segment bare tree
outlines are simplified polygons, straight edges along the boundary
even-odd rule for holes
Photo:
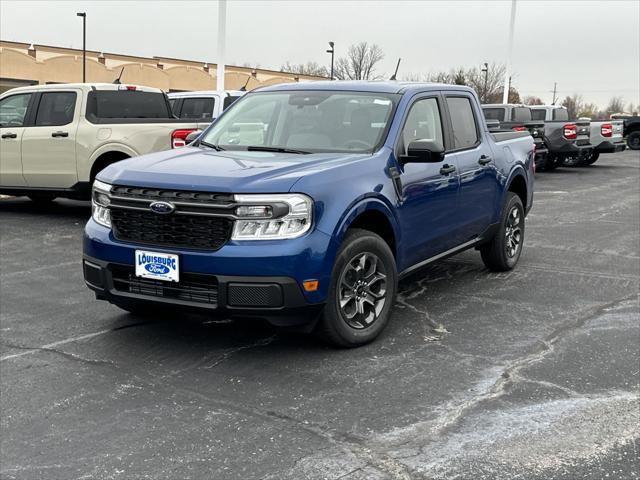
[[[534,96],[527,96],[522,99],[524,104],[529,105],[543,105],[544,103],[541,98]]]
[[[578,113],[583,110],[584,104],[583,96],[575,93],[570,96],[566,96],[561,105],[567,108],[568,114],[570,119],[574,119],[578,118]]]
[[[383,77],[376,73],[376,68],[380,61],[384,59],[384,54],[381,48],[376,44],[370,44],[366,42],[360,42],[349,47],[346,57],[341,57],[337,59],[334,70],[334,78],[341,80],[375,80]]]
[[[292,64],[288,61],[280,67],[280,71],[285,72],[306,75],[328,77],[329,73],[326,67],[321,65],[314,61],[310,61],[305,64]]]
[[[605,111],[606,111],[607,116],[616,113],[620,113],[624,112],[624,105],[623,98],[619,96],[611,98],[607,107]]]
[[[605,114],[599,110],[598,106],[594,103],[584,103],[581,107],[577,114],[578,117],[588,117],[594,120],[602,118]]]

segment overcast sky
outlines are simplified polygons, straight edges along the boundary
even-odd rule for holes
[[[277,70],[284,62],[301,63],[311,60],[329,65],[327,40],[336,42],[336,55],[342,55],[351,43],[366,41],[380,44],[386,55],[380,70],[388,75],[393,71],[398,57],[403,57],[399,75],[426,73],[462,66],[479,66],[484,62],[506,62],[510,1],[334,1],[310,0],[269,1],[228,0],[227,63],[241,65],[246,62]],[[518,0],[513,60],[514,85],[522,95],[537,95],[550,102],[554,82],[558,83],[559,96],[578,93],[603,107],[614,94],[624,97],[625,103],[640,104],[640,2],[636,0],[620,1],[566,1]],[[87,48],[100,51],[148,56],[163,56],[215,62],[217,41],[217,1],[22,1],[0,0],[0,39],[81,48],[81,19],[75,16],[76,11],[86,11],[88,22]]]

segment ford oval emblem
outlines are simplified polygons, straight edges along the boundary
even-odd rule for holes
[[[169,214],[175,211],[175,206],[168,202],[161,201],[157,201],[150,204],[150,209],[154,212],[158,214]]]
[[[149,272],[153,274],[159,274],[163,275],[169,273],[169,269],[167,266],[157,263],[149,263],[144,266],[145,269]]]

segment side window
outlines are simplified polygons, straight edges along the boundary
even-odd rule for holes
[[[470,99],[466,97],[447,97],[446,99],[451,118],[453,134],[454,134],[454,149],[468,148],[474,146],[478,141],[478,133]]]
[[[542,109],[531,109],[532,120],[537,121],[544,121],[546,116],[546,110]]]
[[[180,118],[197,119],[211,119],[213,114],[214,106],[214,98],[206,98],[184,98],[180,114]]]
[[[73,121],[76,103],[76,92],[50,92],[42,94],[36,115],[35,126],[61,126],[69,124]]]
[[[28,104],[32,94],[23,94],[13,95],[5,98],[0,101],[0,127],[20,127],[24,125]]]
[[[403,128],[402,135],[402,154],[406,156],[408,145],[415,140],[430,140],[438,142],[440,145],[444,145],[443,140],[441,118],[438,104],[436,98],[426,98],[417,101],[412,105]]]
[[[238,96],[228,96],[224,98],[223,105],[223,110],[225,110],[230,106],[239,98],[241,98]]]

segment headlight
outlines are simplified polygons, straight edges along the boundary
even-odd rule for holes
[[[235,199],[240,205],[236,208],[235,214],[238,218],[235,223],[232,235],[232,240],[263,240],[296,238],[304,234],[311,228],[312,218],[313,201],[305,195],[299,194],[271,194],[267,195],[235,195]]]
[[[109,193],[111,190],[111,185],[105,183],[95,179],[92,189],[92,217],[98,224],[111,228],[110,210],[108,208],[110,204]]]

